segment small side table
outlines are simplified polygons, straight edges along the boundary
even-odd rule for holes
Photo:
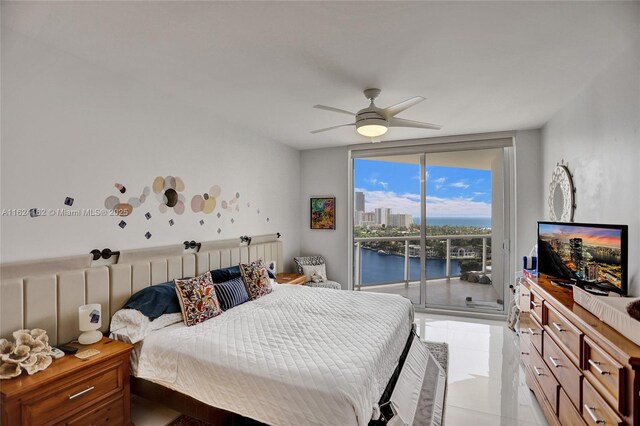
[[[297,284],[301,285],[305,283],[305,275],[301,274],[293,273],[278,273],[276,276],[276,282],[282,284]]]

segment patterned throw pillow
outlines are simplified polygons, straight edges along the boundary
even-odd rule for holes
[[[266,267],[260,261],[249,264],[240,264],[240,269],[245,286],[250,300],[254,300],[263,296],[271,292],[272,291],[271,282],[270,282]]]
[[[210,272],[207,272],[195,278],[175,280],[175,285],[185,324],[191,326],[212,318],[222,313],[211,276]]]
[[[318,265],[325,264],[325,260],[323,256],[317,255],[312,255],[314,256],[294,257],[295,266],[298,274],[303,274],[303,268],[302,270],[303,265],[309,265],[314,266]]]
[[[225,311],[243,303],[249,299],[242,277],[238,277],[222,283],[215,284],[215,288],[218,299],[221,305],[222,310]]]

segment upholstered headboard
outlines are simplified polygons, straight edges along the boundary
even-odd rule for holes
[[[238,246],[238,239],[212,242],[203,242],[198,252],[183,252],[182,246],[175,246],[145,250],[122,251],[116,263],[109,265],[91,266],[91,255],[4,264],[0,266],[0,337],[10,338],[12,331],[23,328],[41,328],[47,331],[51,344],[65,343],[78,338],[78,307],[88,303],[101,303],[103,313],[102,332],[108,331],[111,316],[120,309],[132,294],[148,286],[165,282],[177,278],[194,276],[210,270],[261,259],[266,261],[275,260],[280,268],[282,264],[282,243],[274,237],[254,238],[254,243],[249,246]]]

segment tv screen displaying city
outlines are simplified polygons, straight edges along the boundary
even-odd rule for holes
[[[627,290],[627,225],[609,225],[570,223],[546,222],[538,222],[538,271],[549,276],[579,284],[587,284],[608,290],[626,294]]]

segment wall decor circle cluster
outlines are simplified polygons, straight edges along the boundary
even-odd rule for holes
[[[549,188],[548,204],[549,210],[549,217],[551,221],[566,222],[572,222],[574,217],[574,212],[576,207],[575,200],[575,189],[572,176],[567,166],[563,162],[556,165],[553,171]]]

